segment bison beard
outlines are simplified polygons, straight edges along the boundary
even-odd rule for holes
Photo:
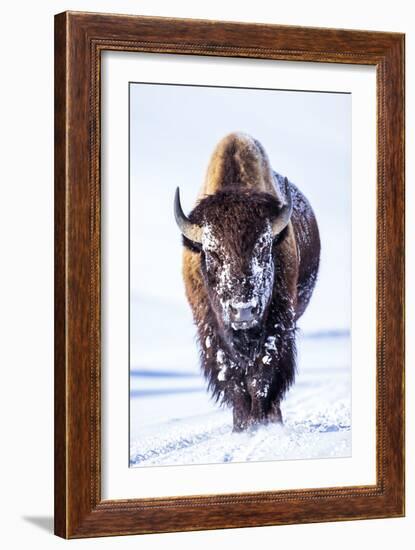
[[[184,254],[183,272],[187,297],[190,304],[198,331],[202,369],[214,398],[222,404],[232,407],[234,430],[239,431],[264,422],[282,422],[280,403],[285,393],[294,381],[296,366],[296,321],[304,311],[310,299],[318,272],[320,244],[317,226],[313,212],[307,200],[294,185],[270,170],[268,158],[263,148],[258,142],[243,134],[232,134],[220,142],[212,158],[208,172],[218,178],[213,186],[211,179],[204,187],[210,193],[204,194],[187,219],[183,214],[178,193],[175,205],[176,219],[183,234]],[[249,324],[239,325],[229,319],[236,303],[249,305],[252,312]]]
[[[234,431],[239,431],[259,423],[282,421],[280,402],[287,390],[294,381],[296,364],[295,327],[294,312],[280,273],[276,273],[274,293],[267,317],[259,327],[244,331],[231,331],[230,339],[221,332],[214,316],[210,310],[205,323],[199,324],[199,338],[203,370],[208,382],[209,388],[216,400],[233,408]]]

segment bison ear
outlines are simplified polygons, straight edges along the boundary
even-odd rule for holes
[[[174,201],[174,214],[176,222],[183,236],[188,240],[201,247],[202,243],[202,227],[196,224],[192,223],[189,219],[184,213],[181,206],[180,197],[180,192],[178,187],[176,190]]]
[[[182,240],[183,246],[194,252],[199,253],[203,252],[202,244],[195,241],[189,240],[186,236],[182,235]]]
[[[285,187],[285,203],[279,211],[277,216],[272,224],[272,233],[274,238],[282,232],[288,224],[290,220],[292,212],[292,198],[289,183],[286,177],[284,181]]]

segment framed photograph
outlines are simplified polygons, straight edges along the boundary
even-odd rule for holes
[[[403,34],[70,12],[55,17],[55,533],[70,538],[404,516],[404,38]]]

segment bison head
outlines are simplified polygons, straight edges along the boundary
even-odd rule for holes
[[[286,181],[286,204],[281,204],[279,200],[270,194],[230,187],[202,199],[187,218],[182,210],[178,188],[175,199],[175,215],[177,223],[184,237],[184,244],[201,254],[201,269],[209,301],[219,326],[226,332],[238,332],[240,337],[242,331],[258,330],[264,319],[273,292],[275,263],[274,244],[289,222],[292,209],[291,197],[288,181]]]

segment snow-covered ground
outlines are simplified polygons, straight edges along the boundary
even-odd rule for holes
[[[219,407],[210,400],[202,375],[195,369],[172,367],[162,369],[148,368],[131,369],[130,406],[130,466],[180,465],[187,464],[339,457],[351,456],[351,397],[350,336],[346,333],[299,335],[299,368],[296,382],[288,394],[282,406],[284,425],[269,425],[241,434],[232,433],[232,422],[231,411]]]

